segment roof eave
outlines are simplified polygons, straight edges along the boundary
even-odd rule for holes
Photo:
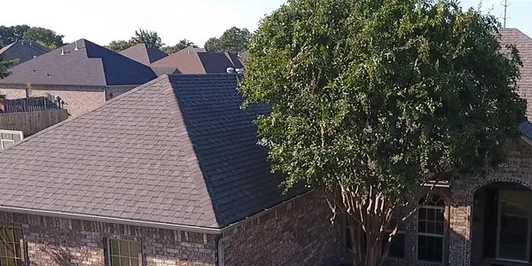
[[[0,211],[24,214],[71,219],[118,224],[137,226],[161,229],[174,230],[210,234],[222,234],[222,229],[218,228],[187,225],[159,222],[141,220],[112,217],[101,216],[85,214],[56,211],[51,211],[35,209],[16,207],[6,206],[0,205]]]

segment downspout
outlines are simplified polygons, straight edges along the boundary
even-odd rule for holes
[[[219,266],[223,266],[225,265],[224,260],[224,253],[223,236],[223,232],[222,234],[218,236],[217,242],[216,247],[217,245],[217,256],[218,260],[217,265]]]

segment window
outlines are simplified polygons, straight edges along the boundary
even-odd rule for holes
[[[530,203],[532,199],[530,192],[520,191],[509,191],[501,190],[499,193],[499,198],[498,233],[498,248],[497,257],[501,259],[528,262],[530,258],[530,252],[531,218],[532,212],[530,208]]]
[[[436,262],[443,262],[444,244],[444,215],[445,207],[444,202],[440,197],[430,194],[420,202],[421,207],[418,211],[418,259],[423,261]]]
[[[140,257],[141,252],[140,243],[133,241],[121,240],[111,239],[109,242],[109,257],[111,266],[139,266],[140,261]]]
[[[19,266],[23,265],[24,259],[23,253],[22,236],[22,230],[18,228],[4,226],[0,228],[0,266]]]

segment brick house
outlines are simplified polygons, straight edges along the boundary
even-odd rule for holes
[[[15,265],[236,265],[335,265],[342,251],[339,228],[329,222],[330,211],[318,193],[298,190],[283,194],[279,178],[271,174],[264,149],[257,145],[256,127],[253,121],[257,115],[268,113],[268,108],[258,106],[244,110],[240,108],[242,100],[236,90],[237,80],[235,75],[219,74],[215,75],[189,75],[163,76],[110,101],[102,107],[43,131],[0,153],[0,234],[6,241],[0,241],[0,264]]]
[[[77,116],[100,107],[108,100],[149,81],[156,78],[156,74],[147,66],[122,55],[107,49],[84,39],[71,43],[11,68],[9,76],[0,80],[0,95],[6,95],[8,99],[24,98],[32,96],[59,97],[65,102],[65,107],[73,118]]]
[[[519,266],[532,265],[532,123],[526,122],[519,126],[522,137],[507,142],[508,161],[485,176],[450,180],[427,189],[430,197],[420,196],[420,209],[400,228],[398,236],[393,242],[386,265],[400,265],[409,266],[413,265],[490,266]],[[503,44],[514,44],[519,50],[523,64],[518,92],[520,96],[528,101],[527,116],[530,120],[532,112],[532,39],[516,29],[502,29],[501,38]]]

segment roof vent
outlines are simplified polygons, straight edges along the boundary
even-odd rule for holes
[[[234,74],[235,72],[235,68],[231,67],[230,67],[226,69],[227,74]]]
[[[64,48],[61,48],[61,55],[65,55],[65,53]]]
[[[236,71],[237,74],[243,75],[244,73],[244,68],[237,68]]]

